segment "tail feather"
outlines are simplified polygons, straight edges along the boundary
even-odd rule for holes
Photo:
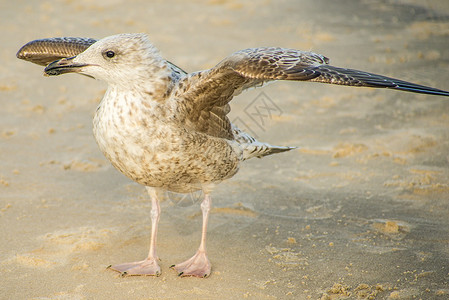
[[[259,158],[270,155],[288,151],[290,150],[297,149],[297,147],[283,146],[274,146],[266,143],[256,142],[258,141],[254,142],[255,143],[240,145],[243,146],[243,155],[242,160],[245,160],[256,157]]]
[[[298,147],[282,146],[274,146],[267,143],[263,143],[258,141],[253,137],[247,133],[241,130],[237,127],[231,123],[234,137],[235,141],[238,143],[239,147],[242,151],[242,160],[245,160],[256,157],[259,158],[273,154],[284,152],[295,149]]]

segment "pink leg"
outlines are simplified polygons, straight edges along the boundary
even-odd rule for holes
[[[160,209],[157,192],[156,188],[152,188],[146,187],[150,195],[152,203],[151,215],[152,225],[150,248],[148,256],[145,260],[134,262],[121,264],[112,266],[111,269],[119,272],[123,275],[149,275],[158,276],[161,274],[161,270],[159,266],[157,261],[159,260],[156,253],[156,249],[157,231],[160,214]]]
[[[201,243],[196,253],[193,257],[186,261],[182,263],[170,266],[178,273],[179,276],[187,276],[206,277],[210,275],[211,271],[211,265],[206,253],[206,238],[207,228],[209,213],[211,206],[211,199],[209,194],[205,194],[205,197],[201,205],[201,207],[203,218],[202,234]]]

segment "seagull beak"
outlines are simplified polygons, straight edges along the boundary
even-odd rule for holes
[[[87,66],[87,64],[83,64],[77,63],[73,61],[76,57],[76,56],[68,58],[63,58],[59,60],[57,60],[49,64],[44,70],[45,75],[50,76],[54,76],[63,74],[68,73],[79,73],[84,66]]]

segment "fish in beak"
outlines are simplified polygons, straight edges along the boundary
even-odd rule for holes
[[[57,60],[49,64],[44,70],[45,75],[50,76],[55,76],[67,73],[80,73],[83,67],[87,66],[87,64],[82,64],[74,62],[75,56],[72,57],[68,58],[63,58],[59,60]]]

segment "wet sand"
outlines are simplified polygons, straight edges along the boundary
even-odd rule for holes
[[[0,298],[5,299],[239,299],[441,299],[449,298],[449,104],[446,98],[383,90],[352,88],[310,83],[281,82],[246,92],[232,101],[231,120],[263,141],[281,145],[299,146],[299,150],[245,163],[234,178],[221,184],[212,196],[214,208],[210,219],[208,249],[213,268],[209,279],[179,278],[168,266],[191,257],[199,245],[201,222],[199,206],[201,195],[168,195],[170,199],[163,202],[159,236],[159,253],[163,275],[159,277],[122,277],[105,267],[112,264],[142,259],[148,252],[150,228],[150,203],[144,188],[130,181],[113,168],[98,150],[92,135],[92,117],[106,85],[83,76],[71,75],[49,78],[42,77],[42,68],[16,59],[14,55],[20,46],[33,39],[57,36],[78,36],[98,38],[122,32],[147,32],[164,57],[188,71],[210,68],[232,52],[248,47],[278,46],[309,50],[328,56],[334,65],[368,71],[449,90],[449,4],[445,1],[240,1],[195,1],[189,4],[181,1],[60,1],[32,2],[19,0],[2,4],[0,23],[2,42],[0,53],[0,143],[1,147],[0,182]]]

